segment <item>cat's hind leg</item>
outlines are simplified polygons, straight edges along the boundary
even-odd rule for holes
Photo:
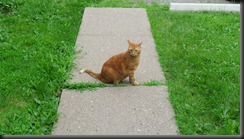
[[[103,78],[110,82],[113,82],[116,86],[120,81],[118,77],[117,73],[113,68],[109,67],[103,67],[101,74]]]

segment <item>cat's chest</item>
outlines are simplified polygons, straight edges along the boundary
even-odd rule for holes
[[[137,68],[139,64],[139,62],[126,62],[128,63],[123,63],[122,70],[126,73],[130,73],[131,71],[135,71]]]
[[[129,63],[128,66],[128,70],[134,70],[138,67],[139,63]]]

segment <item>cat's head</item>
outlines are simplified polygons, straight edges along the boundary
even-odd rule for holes
[[[141,46],[142,42],[138,44],[130,41],[129,39],[128,41],[129,46],[128,49],[129,55],[133,57],[139,56],[141,51]]]

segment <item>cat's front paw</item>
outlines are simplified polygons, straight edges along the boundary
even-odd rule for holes
[[[140,84],[140,83],[136,81],[135,80],[133,84],[132,82],[132,85],[137,86],[141,85]]]

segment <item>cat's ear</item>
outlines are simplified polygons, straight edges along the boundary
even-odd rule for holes
[[[141,46],[142,42],[138,44],[141,48]]]
[[[129,45],[130,43],[131,45],[131,41],[129,40],[127,40]]]

